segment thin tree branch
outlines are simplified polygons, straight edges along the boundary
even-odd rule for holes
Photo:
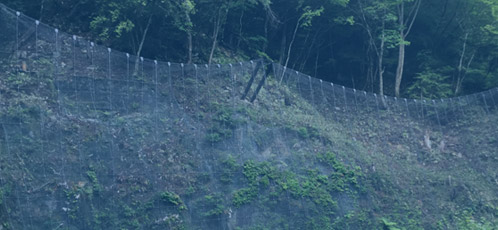
[[[422,0],[417,0],[416,3],[415,7],[414,5],[415,10],[415,14],[414,12],[413,17],[411,13],[410,12],[411,19],[410,24],[405,34],[405,38],[409,34],[415,21],[415,20],[417,17]],[[412,9],[413,11],[413,8]]]

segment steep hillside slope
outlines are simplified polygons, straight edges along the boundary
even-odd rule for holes
[[[0,28],[3,32],[0,47],[0,229],[397,229],[493,229],[498,223],[498,170],[497,89],[463,97],[433,101],[408,100],[381,96],[337,86],[261,60],[223,65],[193,65],[157,62],[126,55],[52,29],[5,9],[1,9]]]

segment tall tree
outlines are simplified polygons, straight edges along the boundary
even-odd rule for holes
[[[311,9],[311,7],[307,6],[303,8],[303,12],[299,18],[298,19],[294,28],[291,41],[290,40],[289,46],[287,50],[286,60],[284,66],[287,67],[289,62],[291,53],[296,37],[297,32],[300,27],[306,27],[311,26],[312,19],[315,17],[320,16],[324,9],[325,8],[321,7],[317,9]]]
[[[151,25],[153,21],[153,17],[158,13],[157,6],[152,1],[142,0],[125,0],[119,3],[112,1],[101,0],[97,2],[98,6],[98,10],[90,23],[92,29],[97,35],[97,39],[107,45],[113,44],[120,40],[120,38],[126,35],[126,39],[131,39],[133,45],[131,48],[136,56],[135,67],[135,74],[138,70],[139,58],[142,54],[142,51]]]
[[[176,8],[180,10],[177,14],[173,13],[172,16],[173,22],[176,28],[186,33],[187,38],[187,63],[192,63],[193,59],[193,40],[194,32],[193,30],[194,24],[191,17],[196,11],[195,6],[195,2],[191,0],[184,0],[176,2]]]
[[[403,75],[404,66],[405,58],[405,46],[410,43],[406,42],[406,38],[410,32],[418,14],[422,0],[400,0],[397,6],[398,26],[399,37],[398,52],[398,63],[396,72],[395,83],[395,96],[398,97],[400,96],[400,87]],[[404,13],[407,6],[410,9],[408,14]],[[404,3],[411,3],[411,7]]]
[[[494,56],[497,48],[498,43],[494,37],[498,34],[496,25],[498,21],[498,15],[496,12],[498,9],[498,1],[492,0],[484,0],[472,1],[468,0],[463,2],[464,7],[457,15],[457,23],[461,37],[462,42],[458,64],[456,68],[454,80],[454,94],[457,95],[461,93],[463,85],[469,74],[475,77],[484,78],[488,75],[490,70],[489,61],[489,56]],[[475,68],[470,66],[475,64]],[[481,48],[486,47],[486,49]]]
[[[399,40],[395,29],[396,15],[392,12],[392,8],[396,5],[396,1],[386,0],[379,0],[373,1],[361,0],[357,0],[356,10],[356,14],[359,19],[358,23],[365,31],[367,35],[369,44],[375,53],[377,60],[377,67],[379,83],[379,94],[384,96],[384,73],[385,69],[384,62],[385,53],[387,49],[393,49]]]

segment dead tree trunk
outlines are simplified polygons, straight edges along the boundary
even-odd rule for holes
[[[187,22],[188,27],[186,31],[187,35],[188,47],[188,61],[189,65],[191,62],[192,64],[193,41],[192,43],[192,22],[188,11],[186,9],[185,11],[185,15]]]
[[[288,65],[289,59],[290,61],[290,56],[293,44],[295,40],[296,35],[298,30],[301,19],[302,18],[299,18],[296,24],[291,41],[289,45],[289,47],[287,51],[288,51],[287,54],[286,61],[284,65],[284,67],[287,67]]]
[[[138,49],[137,53],[136,54],[136,59],[134,69],[134,74],[135,76],[138,72],[140,60],[140,58],[143,46],[145,42],[148,31],[152,21],[152,16],[150,16],[148,20],[147,24],[143,33],[142,36]]]
[[[462,84],[466,76],[466,73],[468,69],[469,69],[475,55],[475,52],[473,53],[467,62],[466,66],[464,68],[463,63],[467,48],[467,41],[469,34],[470,33],[466,33],[464,40],[461,54],[458,67],[457,68],[458,74],[457,72],[457,77],[455,87],[455,92],[454,90],[455,95],[457,95],[461,92]]]
[[[208,64],[211,64],[217,44],[218,40],[218,36],[225,19],[225,18],[228,13],[228,8],[226,9],[225,10],[224,14],[222,14],[222,7],[220,7],[218,11],[218,14],[216,19],[214,23],[213,38],[213,40],[210,53]]]

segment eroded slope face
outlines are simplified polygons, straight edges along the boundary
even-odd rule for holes
[[[193,65],[158,62],[139,58],[102,47],[46,26],[2,6],[0,17],[1,40],[0,45],[0,124],[0,229],[301,229],[440,228],[444,229],[486,227],[496,225],[497,205],[497,93],[496,89],[459,98],[422,101],[385,97],[346,88],[312,78],[278,65],[257,61],[218,65]]]

